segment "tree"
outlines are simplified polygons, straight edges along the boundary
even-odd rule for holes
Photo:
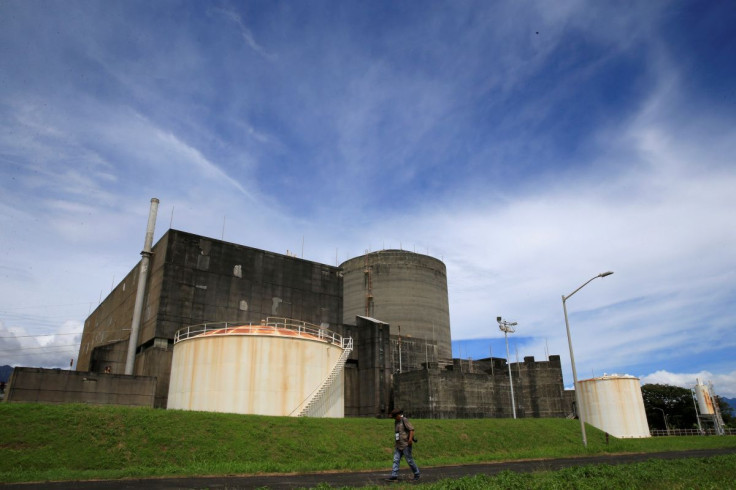
[[[697,416],[691,390],[675,386],[656,384],[647,384],[642,386],[642,394],[644,401],[645,410],[649,425],[651,429],[666,429],[663,412],[670,428],[679,428],[688,429],[697,427]]]
[[[715,396],[716,400],[717,400],[723,422],[726,427],[736,427],[736,419],[734,418],[733,409],[730,404],[719,396]]]

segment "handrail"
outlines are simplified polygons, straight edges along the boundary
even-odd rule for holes
[[[327,342],[345,349],[352,349],[353,343],[352,338],[343,336],[325,328],[302,321],[287,318],[273,317],[268,317],[260,323],[226,322],[211,322],[188,326],[177,330],[174,337],[174,345],[178,342],[203,335],[209,332],[220,331],[224,330],[223,334],[230,334],[228,330],[234,330],[241,327],[257,329],[258,328],[269,327],[273,329],[283,329],[295,332],[300,336]],[[237,335],[256,335],[263,332],[255,331],[251,333],[238,332]]]
[[[715,435],[719,435],[714,429],[710,428],[699,430],[701,429],[686,429],[670,428],[669,430],[659,429],[650,429],[650,435],[654,437],[671,436],[697,436],[701,435],[706,436]],[[727,428],[725,431],[725,435],[736,435],[736,429],[731,429]]]
[[[316,387],[310,395],[290,413],[291,417],[301,407],[302,407],[297,415],[298,417],[314,415],[318,407],[323,401],[325,395],[340,373],[341,373],[352,350],[352,338],[348,338],[349,342],[349,347],[345,348],[330,372],[320,385]]]

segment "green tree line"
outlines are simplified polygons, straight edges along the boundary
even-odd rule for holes
[[[670,385],[658,384],[646,384],[641,387],[646,414],[650,429],[666,430],[665,419],[669,428],[690,429],[698,427],[695,403],[690,389]],[[716,397],[724,423],[728,427],[736,427],[733,411],[732,407],[724,400],[717,396]]]

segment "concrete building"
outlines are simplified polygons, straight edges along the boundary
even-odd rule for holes
[[[341,297],[341,279],[338,268],[297,258],[203,237],[175,230],[168,230],[154,246],[144,299],[143,312],[133,374],[158,377],[156,406],[166,407],[174,336],[177,330],[188,325],[225,321],[258,322],[269,316],[295,318],[332,329],[342,324]],[[139,272],[136,266],[86,320],[76,370],[100,372],[110,365],[113,373],[123,373],[128,345]]]
[[[452,359],[446,272],[443,262],[424,255],[398,250],[379,251],[352,259],[336,267],[170,229],[153,247],[143,300],[142,316],[132,375],[156,378],[154,407],[167,407],[174,338],[177,330],[188,326],[213,322],[259,323],[269,317],[282,317],[313,324],[353,339],[353,348],[344,366],[344,416],[380,416],[401,405],[411,415],[437,418],[510,416],[505,396],[509,373],[504,359],[494,359],[471,362]],[[124,374],[139,273],[136,266],[86,320],[76,370],[80,372]],[[528,358],[522,363],[511,364],[520,416],[564,416],[566,411],[559,357],[551,356],[550,361],[538,362]]]
[[[490,358],[478,360],[453,359],[451,363],[430,363],[423,369],[394,374],[395,404],[417,418],[508,418],[513,417],[508,365],[505,359]],[[550,356],[549,361],[536,361],[531,356],[525,358],[523,363],[510,363],[517,417],[564,417],[572,412],[572,405],[565,401],[560,356]]]

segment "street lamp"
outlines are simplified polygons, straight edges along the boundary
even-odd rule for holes
[[[512,328],[517,325],[517,322],[510,322],[502,320],[502,317],[497,317],[497,321],[499,324],[499,329],[504,332],[506,341],[507,359],[507,366],[508,366],[512,405],[513,417],[516,420],[516,415],[514,395],[513,387],[512,374],[510,363],[510,357],[508,344],[508,340],[507,333],[514,333],[516,329]]]
[[[667,415],[664,411],[663,409],[656,407],[651,407],[662,412],[666,431],[667,435],[669,435],[669,427],[667,421]]]
[[[572,343],[570,333],[568,317],[566,307],[566,300],[573,296],[577,292],[593,280],[600,277],[605,277],[614,273],[609,271],[597,275],[590,279],[567,296],[562,295],[562,301],[569,347],[574,383],[574,387],[578,417],[580,421],[583,445],[587,448],[587,439],[582,408],[581,398],[579,390]]]

